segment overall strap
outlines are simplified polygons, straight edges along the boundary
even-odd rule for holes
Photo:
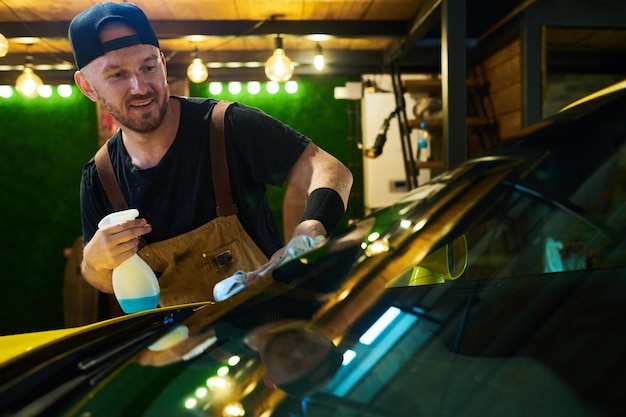
[[[115,174],[108,150],[108,140],[97,152],[94,158],[97,172],[100,180],[113,207],[114,211],[119,211],[128,208],[128,205],[122,193],[116,178]]]
[[[225,146],[224,122],[226,110],[233,102],[219,101],[212,110],[210,127],[209,131],[210,141],[211,167],[217,205],[216,210],[219,217],[231,215],[237,213],[237,207],[233,200]]]
[[[114,211],[120,211],[128,208],[128,205],[118,184],[108,150],[108,141],[97,151],[94,158],[97,172],[100,180],[111,203]],[[148,245],[142,237],[139,237],[139,250]]]

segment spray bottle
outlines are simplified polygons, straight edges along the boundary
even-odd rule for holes
[[[429,133],[427,129],[427,125],[425,122],[421,122],[417,131],[417,152],[416,159],[419,160],[422,152],[426,152],[427,147],[428,149],[429,142],[430,136],[429,138]]]
[[[160,289],[157,278],[145,261],[140,258],[138,254],[134,254],[113,270],[112,275],[112,282],[115,295],[123,311],[128,314],[156,308],[158,304],[160,296]],[[104,217],[98,224],[99,228],[106,226],[122,223],[129,220],[135,219],[139,214],[138,209],[130,209],[112,213]]]

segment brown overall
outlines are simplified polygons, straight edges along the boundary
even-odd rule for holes
[[[203,301],[214,301],[213,288],[216,283],[240,270],[251,271],[269,261],[243,228],[237,217],[237,207],[233,202],[225,148],[224,127],[224,118],[226,109],[231,103],[223,101],[217,103],[212,111],[209,131],[213,182],[216,195],[218,217],[191,231],[162,241],[149,244],[143,242],[138,253],[159,276],[160,291],[160,307]],[[95,162],[99,177],[115,211],[123,210],[128,207],[115,176],[106,144],[96,153]]]

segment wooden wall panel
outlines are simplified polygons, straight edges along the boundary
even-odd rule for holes
[[[486,68],[493,67],[497,67],[515,57],[520,55],[521,49],[521,42],[519,38],[515,38],[511,42],[495,52],[490,56],[484,60],[484,65]]]
[[[521,41],[517,38],[485,59],[477,70],[489,84],[489,94],[493,108],[494,116],[498,123],[500,140],[504,140],[518,133],[521,128],[522,103],[521,98]]]
[[[519,54],[512,57],[508,60],[501,63],[497,66],[483,68],[485,78],[489,81],[490,89],[498,91],[497,90],[505,88],[515,84],[520,84],[521,80],[521,58]]]
[[[504,114],[514,112],[520,112],[521,108],[521,93],[520,84],[516,83],[498,90],[493,90],[491,93],[491,98],[496,114]]]
[[[520,112],[515,112],[507,113],[499,115],[498,117],[500,136],[503,141],[516,135],[521,131],[521,116]]]

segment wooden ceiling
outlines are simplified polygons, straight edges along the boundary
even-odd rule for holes
[[[424,4],[424,0],[138,0],[133,1],[144,10],[152,22],[168,61],[171,74],[184,73],[184,68],[189,63],[196,48],[200,57],[214,66],[264,63],[274,50],[276,34],[281,34],[285,51],[298,66],[297,73],[311,73],[314,51],[318,41],[323,50],[329,70],[337,73],[379,70],[382,65],[382,55],[391,45],[406,36],[414,19]],[[27,54],[32,55],[35,67],[47,64],[74,65],[67,37],[67,27],[72,17],[94,4],[95,0],[0,0],[0,31],[10,40],[9,54],[0,60],[0,66],[22,66]],[[217,69],[213,72],[240,73],[244,71],[263,74],[263,69]],[[325,35],[319,42],[314,35]]]
[[[321,45],[327,63],[325,73],[335,75],[350,75],[387,72],[388,63],[410,57],[405,63],[412,70],[431,70],[440,64],[441,7],[452,7],[461,0],[134,0],[150,18],[161,41],[161,47],[168,60],[168,70],[171,77],[182,78],[196,48],[200,57],[208,63],[212,79],[264,79],[262,66],[274,49],[276,34],[282,35],[285,52],[296,64],[295,76],[315,73],[312,64],[316,44]],[[9,39],[9,53],[0,60],[0,84],[12,84],[27,59],[31,59],[37,71],[46,83],[71,83],[74,70],[72,54],[67,39],[67,28],[72,17],[94,4],[96,0],[0,0],[0,32]],[[563,0],[466,0],[467,38],[478,38],[530,8],[535,3],[569,3]],[[555,42],[575,48],[593,39],[603,39],[594,28],[593,34],[580,32],[577,40],[572,39],[571,32],[553,32]],[[618,37],[624,32],[618,28],[613,33],[605,34],[602,45],[612,42],[618,50],[623,50],[626,39]],[[620,0],[570,0],[576,3],[626,3]],[[572,8],[559,4],[565,15],[576,13]],[[316,35],[325,35],[318,41]]]

